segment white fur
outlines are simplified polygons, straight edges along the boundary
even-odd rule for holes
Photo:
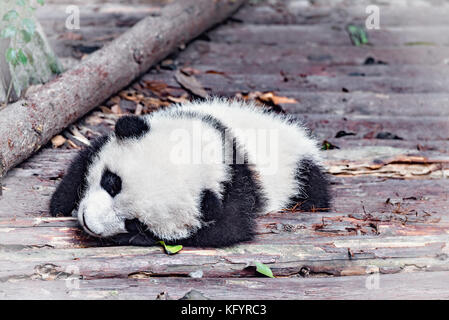
[[[262,191],[267,200],[267,205],[262,213],[283,209],[287,205],[289,198],[297,193],[299,187],[295,179],[295,175],[299,161],[306,158],[320,162],[319,152],[315,142],[309,138],[306,131],[300,126],[288,123],[288,118],[271,113],[263,113],[260,107],[247,103],[216,99],[205,102],[196,102],[174,107],[145,116],[145,120],[150,124],[150,132],[140,139],[127,139],[120,141],[112,134],[89,168],[88,177],[88,188],[78,210],[78,219],[82,223],[84,214],[84,220],[90,230],[97,235],[105,237],[124,232],[124,220],[137,217],[149,227],[160,238],[170,240],[185,238],[202,226],[199,204],[202,190],[209,189],[219,194],[223,192],[221,183],[229,178],[229,166],[222,162],[223,157],[229,162],[232,158],[228,151],[232,150],[228,140],[224,151],[220,133],[202,120],[181,117],[179,111],[190,111],[215,117],[232,130],[231,134],[248,154],[249,161],[262,187]],[[122,178],[122,191],[113,198],[100,187],[101,176],[106,167]],[[263,144],[270,140],[270,148],[263,148]],[[269,140],[263,138],[265,133]],[[260,138],[251,140],[255,136]]]

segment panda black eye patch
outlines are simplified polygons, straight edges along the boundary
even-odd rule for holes
[[[119,194],[122,188],[122,181],[120,177],[114,173],[107,169],[108,170],[105,170],[102,176],[100,184],[102,188],[108,192],[111,196],[111,197],[115,197],[118,193]]]

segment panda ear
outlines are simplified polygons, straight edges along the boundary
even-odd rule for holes
[[[115,126],[115,133],[117,138],[121,140],[129,138],[139,138],[144,136],[150,130],[150,126],[142,117],[134,116],[124,116],[118,120]]]
[[[72,211],[78,207],[78,203],[82,197],[85,191],[87,183],[86,180],[86,173],[93,158],[97,155],[108,140],[108,136],[103,136],[94,140],[91,146],[79,152],[70,165],[65,175],[52,196],[50,203],[50,212],[53,217],[59,214],[66,216],[70,216]]]

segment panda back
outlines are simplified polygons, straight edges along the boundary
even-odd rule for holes
[[[222,99],[214,99],[204,102],[194,102],[181,106],[182,110],[196,112],[213,116],[231,130],[232,134],[247,152],[248,160],[260,182],[267,201],[265,212],[280,210],[285,208],[291,203],[291,199],[300,193],[305,180],[297,176],[301,174],[301,168],[304,168],[304,161],[320,167],[320,156],[316,141],[311,138],[305,128],[292,118],[288,116],[273,113],[251,103],[239,101],[230,101]]]

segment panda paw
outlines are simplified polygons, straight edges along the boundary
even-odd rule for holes
[[[141,223],[138,219],[131,220],[125,220],[125,226],[128,233],[119,234],[112,237],[109,239],[116,245],[122,245],[145,246],[149,246],[156,245],[158,241],[150,232],[145,229],[147,229],[145,225]]]
[[[60,215],[65,216],[71,216],[72,212],[75,208],[76,204],[75,203],[72,195],[65,192],[64,188],[60,188],[55,191],[50,201],[50,212],[51,216],[56,216]]]

